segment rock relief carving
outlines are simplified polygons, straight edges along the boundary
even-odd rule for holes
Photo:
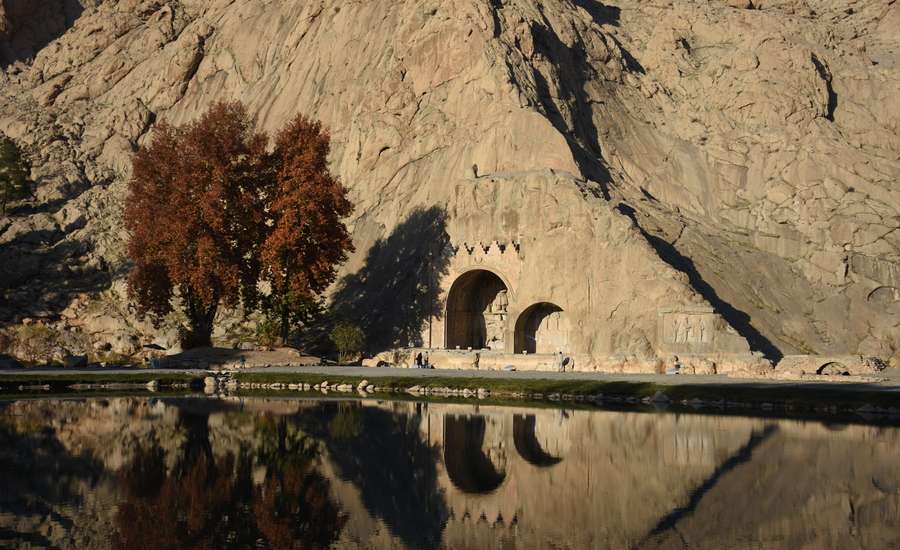
[[[664,335],[666,343],[683,344],[709,344],[713,341],[714,323],[713,315],[708,313],[693,314],[689,313],[671,313],[666,316],[664,331]]]

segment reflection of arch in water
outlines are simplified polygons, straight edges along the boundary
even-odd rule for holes
[[[515,448],[521,457],[530,464],[540,467],[548,467],[559,463],[563,459],[551,455],[542,448],[536,437],[535,431],[536,419],[535,415],[515,415],[513,421],[513,436]]]
[[[555,353],[561,351],[568,352],[568,322],[563,310],[557,305],[547,302],[540,302],[530,306],[522,312],[516,323],[514,341],[514,352],[519,353],[525,352],[532,353]]]
[[[459,276],[453,284],[448,294],[446,317],[446,347],[452,349],[457,347],[464,349],[470,347],[474,349],[503,349],[506,327],[508,296],[509,289],[501,277],[491,271],[480,269],[474,269]]]
[[[444,462],[449,477],[454,486],[466,493],[483,494],[492,492],[502,484],[506,476],[505,471],[499,471],[482,449],[485,435],[485,419],[481,417],[458,417],[447,415],[444,420]]]

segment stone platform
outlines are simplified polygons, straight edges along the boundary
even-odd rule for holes
[[[508,370],[546,372],[591,372],[615,374],[664,374],[676,371],[682,375],[725,375],[738,378],[777,379],[785,380],[832,379],[844,378],[848,381],[873,381],[882,375],[887,365],[876,358],[857,355],[825,356],[809,355],[784,356],[776,365],[757,353],[686,354],[646,358],[623,355],[613,355],[597,357],[571,354],[512,354],[494,350],[451,350],[420,348],[404,348],[381,353],[372,358],[363,360],[363,366],[414,368],[416,355],[421,354],[432,368],[442,370],[463,370],[498,371]]]

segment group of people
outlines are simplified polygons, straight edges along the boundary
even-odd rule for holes
[[[418,352],[414,359],[414,368],[434,368],[430,365],[427,351],[424,355],[422,352]]]

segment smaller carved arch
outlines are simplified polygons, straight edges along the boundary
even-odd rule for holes
[[[837,362],[828,362],[819,367],[816,372],[821,375],[838,376],[845,376],[850,374],[849,369],[844,364]]]
[[[569,329],[568,320],[562,307],[550,302],[538,302],[526,308],[517,318],[514,333],[514,353],[554,353],[567,351]]]

